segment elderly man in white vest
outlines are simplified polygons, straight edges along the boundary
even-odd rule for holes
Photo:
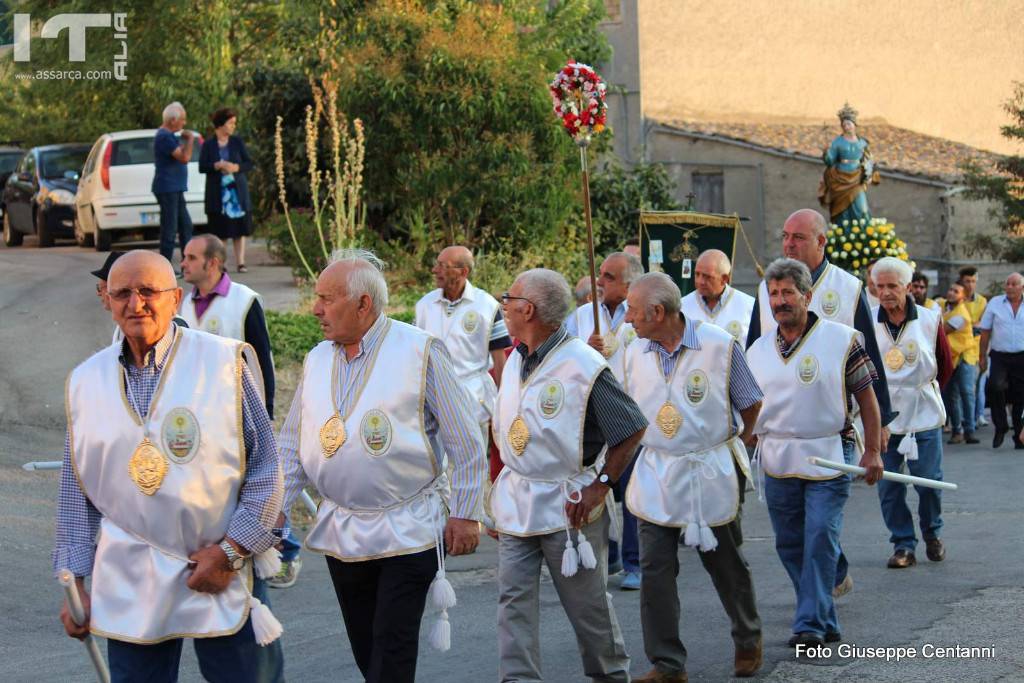
[[[882,457],[886,471],[901,472],[905,464],[911,475],[942,481],[942,428],[947,418],[940,390],[953,374],[951,354],[939,313],[915,304],[910,292],[913,271],[908,264],[898,258],[886,257],[876,262],[871,274],[881,303],[873,312],[892,404],[898,415],[890,425],[891,435]],[[878,486],[882,514],[895,550],[888,562],[888,568],[905,568],[916,564],[915,549],[917,544],[912,514],[907,505],[907,484],[882,480]],[[915,486],[918,496],[919,522],[929,561],[943,561],[945,549],[939,536],[943,523],[941,512],[941,490]]]
[[[696,289],[682,298],[681,309],[688,320],[710,322],[727,331],[736,339],[745,343],[755,299],[747,294],[733,288],[730,284],[732,266],[728,257],[724,252],[716,249],[710,249],[701,253],[694,267]]]
[[[750,570],[742,554],[741,507],[749,469],[744,442],[750,441],[763,396],[747,365],[742,348],[732,335],[719,327],[686,317],[679,309],[680,291],[671,278],[662,273],[650,273],[635,280],[630,289],[628,319],[639,337],[625,352],[625,390],[635,399],[652,427],[645,432],[626,496],[626,504],[639,521],[641,573],[641,616],[646,654],[655,668],[646,677],[633,680],[665,683],[685,681],[686,650],[679,637],[680,607],[676,584],[679,571],[678,548],[681,533],[686,544],[696,548],[731,622],[735,650],[734,667],[736,676],[751,677],[762,664],[761,627]]]
[[[610,492],[636,450],[647,423],[635,402],[625,393],[600,354],[566,330],[562,323],[571,305],[571,291],[563,276],[546,268],[523,272],[501,298],[509,331],[520,342],[506,364],[496,406],[493,430],[505,468],[494,482],[487,503],[499,537],[499,676],[502,681],[543,681],[540,664],[539,581],[542,561],[548,565],[557,593],[576,634],[586,677],[599,681],[629,681],[629,659],[607,589],[606,547],[611,520],[607,507]]]
[[[90,632],[107,638],[112,680],[176,680],[183,636],[193,637],[202,675],[209,681],[256,681],[257,639],[266,643],[274,635],[261,629],[272,626],[249,591],[253,554],[270,549],[278,540],[272,531],[281,507],[282,483],[272,427],[255,383],[243,359],[244,344],[176,327],[171,321],[182,295],[169,262],[153,252],[135,251],[122,256],[111,268],[108,283],[112,312],[126,339],[93,355],[72,372],[67,385],[68,432],[59,491],[54,568],[73,571],[89,614],[87,624],[75,625],[65,605],[60,616],[69,635],[80,638]],[[91,601],[84,591],[84,577],[92,575]]]
[[[837,565],[843,508],[850,492],[850,476],[834,470],[808,463],[811,456],[840,463],[845,461],[842,433],[850,427],[853,398],[859,406],[865,429],[865,450],[859,464],[867,469],[866,481],[873,485],[881,476],[879,409],[872,388],[875,370],[862,345],[860,334],[851,327],[825,320],[810,310],[813,284],[807,267],[800,261],[784,258],[774,261],[765,272],[771,309],[778,324],[770,333],[760,337],[747,351],[747,360],[759,385],[767,390],[754,432],[758,439],[756,454],[761,483],[776,537],[776,550],[796,590],[797,603],[789,646],[810,646],[842,639],[832,593]]]
[[[876,370],[882,367],[874,325],[861,280],[832,264],[825,257],[825,247],[828,225],[825,219],[817,210],[801,208],[786,219],[782,232],[782,256],[803,262],[811,274],[812,286],[809,310],[822,319],[852,327],[861,333],[861,343]],[[748,349],[761,335],[768,335],[777,326],[770,305],[766,279],[760,284],[751,317],[747,340]],[[883,430],[894,418],[884,372],[878,370],[873,386],[877,402],[880,408]],[[848,573],[848,563],[845,555],[840,547],[834,591],[835,597],[840,597],[851,591],[854,583]],[[844,454],[847,464],[855,460],[860,435],[856,419],[843,437]],[[883,439],[888,439],[888,434],[883,431]]]
[[[477,419],[486,435],[496,393],[496,385],[488,371],[493,365],[495,377],[499,378],[505,362],[504,350],[512,345],[498,303],[490,294],[473,286],[468,279],[474,266],[474,258],[465,246],[450,246],[440,252],[432,269],[437,288],[420,299],[415,306],[415,325],[444,342],[459,380],[469,392],[477,409]]]
[[[286,511],[307,482],[314,484],[323,497],[304,547],[325,555],[357,666],[365,680],[372,683],[411,683],[415,678],[420,624],[428,598],[439,614],[431,629],[430,642],[443,651],[451,645],[447,609],[455,605],[455,596],[444,572],[444,551],[456,556],[472,552],[479,542],[479,509],[487,467],[482,436],[470,396],[461,385],[444,344],[418,328],[388,318],[384,312],[389,296],[380,261],[370,252],[349,249],[336,252],[316,283],[314,311],[326,339],[307,353],[303,373],[279,439],[285,478]],[[453,463],[450,483],[442,464],[445,453]]]

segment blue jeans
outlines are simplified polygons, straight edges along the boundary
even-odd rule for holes
[[[917,542],[915,535],[912,514],[907,504],[907,484],[881,480],[877,485],[883,519],[891,533],[890,540],[896,550],[903,549],[914,552]],[[943,479],[941,467],[942,456],[941,427],[916,434],[918,460],[905,461],[911,475],[939,480]],[[941,516],[941,490],[915,486],[919,499],[918,510],[920,527],[925,541],[937,538],[943,523]],[[904,462],[904,456],[896,450],[904,436],[892,435],[883,458],[884,470],[899,473]]]
[[[284,683],[284,660],[281,640],[279,639],[268,645],[258,647],[256,653],[256,675],[255,682],[260,683]],[[252,594],[270,609],[269,589],[266,580],[254,576]]]
[[[953,434],[964,432],[973,434],[976,425],[975,418],[976,379],[978,369],[977,365],[967,363],[961,360],[944,390],[943,395]]]
[[[255,639],[250,619],[236,634],[220,637],[194,639],[193,643],[203,679],[215,683],[257,683],[257,651],[261,649]],[[183,640],[177,639],[146,645],[108,639],[108,658],[112,683],[176,683]]]
[[[639,536],[637,519],[629,510],[627,505],[622,503],[623,521],[621,544],[621,557],[624,572],[640,572]],[[613,493],[615,501],[623,501],[635,462],[635,455],[613,488]],[[609,539],[608,546],[608,558],[609,566],[619,559],[620,547],[619,542]]]
[[[299,556],[301,548],[301,544],[297,542],[291,532],[289,531],[288,535],[283,538],[281,544],[282,542],[281,558],[282,562],[290,562],[294,560]]]
[[[172,261],[175,247],[175,237],[177,237],[182,251],[187,243],[192,238],[193,227],[183,192],[174,192],[170,193],[154,193],[160,209],[160,252],[168,261]]]
[[[840,543],[834,585],[839,586],[846,578],[848,574],[849,564]],[[853,458],[856,446],[854,442],[843,440],[843,446],[844,462],[847,464],[853,464]]]
[[[826,633],[840,631],[832,593],[840,551],[839,540],[842,525],[843,509],[850,492],[850,477],[844,474],[833,479],[818,481],[795,478],[781,478],[765,477],[765,496],[776,539],[776,550],[793,584],[798,601],[792,627],[793,633],[812,633],[822,638]]]

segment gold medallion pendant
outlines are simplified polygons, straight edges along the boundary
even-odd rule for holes
[[[665,437],[672,438],[676,434],[683,422],[683,418],[681,414],[675,406],[670,401],[666,401],[659,410],[656,416],[655,421],[657,425]]]
[[[323,453],[326,459],[332,457],[341,446],[345,443],[347,437],[344,424],[339,415],[335,412],[324,424],[320,430],[320,441]]]
[[[603,346],[603,350],[602,355],[607,359],[611,357],[619,348],[619,338],[612,332],[610,331],[602,336]]]
[[[897,371],[902,368],[906,361],[906,357],[900,348],[894,346],[885,354],[884,361],[888,368],[893,371]]]
[[[168,469],[168,464],[166,458],[146,436],[133,453],[128,464],[129,475],[133,481],[143,494],[152,496],[160,487]]]
[[[529,429],[521,416],[517,416],[510,426],[507,437],[510,445],[517,456],[521,456],[525,449],[530,437]]]

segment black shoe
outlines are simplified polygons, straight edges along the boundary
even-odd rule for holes
[[[1017,450],[1024,450],[1024,442],[1022,442],[1018,440],[1014,440],[1014,449]]]
[[[965,432],[964,437],[964,443],[969,444],[976,444],[980,443],[980,440],[976,438],[973,432]]]
[[[926,555],[929,560],[935,562],[942,562],[945,558],[946,552],[943,544],[941,540],[937,538],[934,539],[926,540]]]
[[[901,548],[896,550],[894,554],[890,558],[887,564],[888,568],[907,568],[916,565],[916,559],[914,553],[909,550]]]
[[[1005,437],[1007,433],[1007,430],[1001,430],[997,429],[994,435],[992,444],[992,448],[995,449],[1000,448],[1004,441]]]
[[[842,639],[841,633],[837,631],[826,632],[824,639],[824,643],[833,643],[841,641]]]
[[[794,648],[798,645],[804,645],[809,647],[822,645],[824,641],[823,641],[822,637],[810,632],[802,632],[793,635],[788,641],[787,643],[790,648]]]

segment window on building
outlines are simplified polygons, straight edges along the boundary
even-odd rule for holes
[[[725,213],[724,196],[724,175],[720,172],[711,172],[701,171],[692,173],[692,190],[695,197],[695,208],[698,212],[711,213]]]

